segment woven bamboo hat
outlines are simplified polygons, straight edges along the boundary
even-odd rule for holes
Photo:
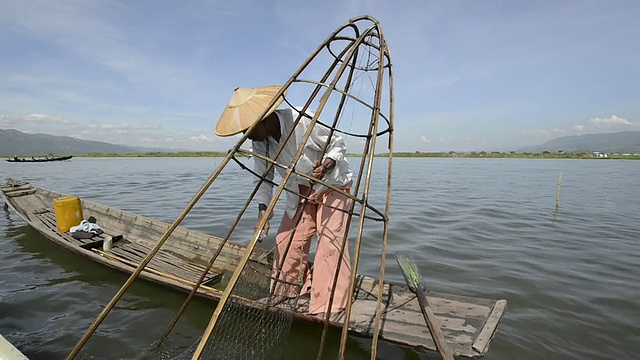
[[[273,85],[254,88],[236,88],[230,100],[218,121],[214,130],[215,134],[222,137],[231,136],[246,130],[256,122],[266,109],[272,102],[282,86],[278,85]],[[265,116],[271,114],[284,101],[284,97],[280,96],[273,104]]]

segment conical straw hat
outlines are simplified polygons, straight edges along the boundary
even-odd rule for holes
[[[256,122],[272,102],[282,86],[276,85],[253,88],[237,88],[219,119],[214,130],[215,134],[222,137],[235,135],[247,129]],[[269,110],[265,115],[265,117],[274,111],[284,101],[284,97],[280,96],[273,104]]]

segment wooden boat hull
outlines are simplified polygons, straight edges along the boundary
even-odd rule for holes
[[[46,162],[63,161],[72,159],[73,156],[69,155],[71,156],[66,156],[50,158],[38,158],[26,159],[22,158],[6,159],[7,162],[25,163],[40,162]]]
[[[52,199],[65,195],[33,186],[26,182],[10,181],[0,185],[0,190],[7,205],[31,226],[53,242],[75,253],[97,262],[131,274],[169,227],[167,223],[82,199],[83,214],[87,218],[93,215],[105,233],[91,239],[75,239],[68,233],[61,232],[57,229]],[[456,356],[477,357],[485,354],[506,309],[506,300],[479,299],[445,294],[428,293],[430,303],[438,320],[442,325],[442,333]],[[145,269],[139,274],[142,278],[183,291],[190,291],[218,247],[222,243],[222,239],[202,233],[178,227]],[[384,290],[381,338],[392,343],[435,350],[435,345],[422,316],[416,296],[403,284],[392,284],[384,283]],[[375,279],[365,276],[359,276],[355,287],[349,330],[353,334],[367,337],[372,335],[379,283]],[[215,300],[220,299],[223,289],[223,279],[232,272],[245,250],[243,245],[227,242],[223,247],[212,269],[208,273],[203,284],[198,288],[197,295]],[[266,278],[261,275],[270,272],[272,258],[263,250],[256,249],[247,267],[261,276],[256,276],[249,281],[264,282]],[[296,311],[289,311],[297,320],[322,323],[323,319],[306,313],[309,301],[301,298],[294,306]],[[109,250],[103,250],[102,242],[118,235],[123,237]],[[258,308],[262,306],[252,299],[234,299],[248,306]],[[335,327],[342,327],[342,314],[332,318],[329,324]]]
[[[28,360],[28,358],[23,354],[15,347],[0,334],[0,359],[5,360]]]

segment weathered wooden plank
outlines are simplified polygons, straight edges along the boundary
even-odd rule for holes
[[[195,283],[190,281],[171,274],[166,273],[146,267],[142,272],[148,272],[169,279],[180,282],[193,287]],[[93,249],[93,251],[105,257],[121,262],[134,270],[138,265],[140,263],[136,263],[124,258],[113,255],[98,249]],[[213,292],[218,292],[218,290],[201,284],[198,288],[207,290]]]
[[[195,264],[189,263],[183,260],[174,259],[173,263],[163,256],[161,250],[153,257],[147,266],[149,266],[158,270],[174,274],[178,274],[185,279],[194,282],[198,280],[205,267],[198,269]],[[139,263],[148,255],[148,250],[146,250],[139,244],[133,243],[129,243],[122,246],[112,248],[111,252],[116,253],[137,263]],[[215,279],[219,278],[223,273],[219,270],[212,268],[207,275],[204,280],[209,283]]]
[[[42,213],[38,214],[33,214],[33,218],[38,220],[51,231],[60,236],[64,240],[68,242],[73,245],[80,245],[85,244],[92,241],[91,239],[77,239],[66,233],[63,233],[59,231],[55,217],[51,218],[50,213]]]
[[[169,255],[163,247],[157,252],[156,257],[170,263],[175,261],[177,257]],[[204,267],[189,261],[181,261],[181,264],[195,272],[203,271]],[[142,243],[135,243],[135,250],[144,253],[145,256],[150,252],[152,248]]]
[[[109,215],[101,208],[85,201],[88,212],[94,213],[97,219],[105,218],[105,222],[104,226],[115,229],[134,242],[147,245],[150,250],[156,243],[164,234],[169,225],[161,226],[159,221],[152,221],[145,217],[118,210],[113,210]],[[208,254],[213,255],[212,251],[219,245],[219,241],[212,237],[206,240],[206,244],[196,245],[193,242],[194,234],[190,232],[191,239],[180,238],[174,233],[167,240],[163,246],[163,251],[169,253],[173,253],[189,261],[203,263],[209,259]],[[232,246],[225,246],[221,255],[216,262],[217,266],[232,270],[235,265],[235,259],[240,258],[240,252],[234,254],[229,252]],[[122,226],[122,224],[128,224],[128,226]],[[179,233],[180,226],[176,231]]]
[[[449,314],[458,317],[485,319],[489,314],[495,302],[491,301],[487,304],[477,304],[471,303],[462,299],[457,299],[450,297],[444,298],[428,291],[430,303],[436,314]],[[394,292],[393,304],[398,305],[403,304],[403,310],[410,310],[420,314],[420,308],[415,295],[409,291],[399,292]]]
[[[191,273],[179,268],[180,267],[170,264],[164,263],[153,257],[147,265],[147,267],[155,269],[159,271],[173,274],[178,275],[182,278],[189,281],[193,281],[195,276]],[[141,253],[132,251],[130,244],[126,245],[121,247],[115,247],[110,250],[110,252],[138,264],[147,256]]]
[[[0,191],[1,191],[6,194],[10,194],[11,192],[27,190],[33,189],[35,190],[33,186],[25,182],[21,183],[12,185],[4,185],[0,186]]]
[[[5,194],[6,197],[9,198],[13,198],[25,196],[34,194],[37,191],[34,189],[28,189],[30,190],[16,191],[10,192]]]
[[[204,268],[199,269],[193,264],[183,260],[171,259],[161,250],[157,252],[153,259],[158,266],[169,268],[174,268],[173,271],[178,271],[188,273],[196,280],[204,269]],[[140,244],[135,243],[131,243],[121,248],[127,251],[136,253],[138,257],[142,259],[147,256],[150,250]],[[219,271],[216,272],[213,268],[209,272],[219,273]]]
[[[184,261],[177,261],[178,264],[172,263],[169,258],[161,259],[154,257],[149,265],[161,271],[164,270],[171,273],[183,275],[186,280],[193,281],[197,280],[204,269],[198,270],[195,265],[190,264]],[[96,241],[96,239],[104,240],[110,236],[105,231],[102,235],[97,235],[90,239],[75,239],[69,234],[58,232],[55,216],[51,213],[47,212],[35,216],[39,219],[51,230],[60,234],[62,238],[77,245],[87,245]],[[210,283],[221,277],[222,273],[212,268],[205,279],[205,282]],[[140,254],[133,257],[138,264],[146,255],[149,252],[141,249],[139,251]],[[131,243],[126,246],[127,250],[135,251],[136,244]],[[164,256],[160,251],[157,255]],[[116,247],[112,249],[118,251]]]
[[[503,314],[506,309],[507,304],[506,300],[498,300],[482,329],[476,338],[472,346],[473,349],[480,353],[485,353],[490,342],[494,335],[497,328],[499,322]]]

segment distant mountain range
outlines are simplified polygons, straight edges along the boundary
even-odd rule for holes
[[[29,134],[11,129],[4,130],[0,128],[0,154],[11,156],[15,154],[19,154],[42,155],[51,153],[54,154],[79,155],[94,153],[108,153],[123,154],[140,152],[163,151],[175,151],[177,150],[157,149],[119,145],[104,142],[84,140],[66,136],[58,136],[43,134]]]
[[[534,152],[539,153],[544,151],[555,152],[563,151],[567,153],[588,152],[617,153],[640,153],[640,131],[622,131],[624,132],[610,133],[588,134],[576,136],[572,136],[560,137],[549,141],[541,145],[520,148],[518,152]]]
[[[65,136],[58,136],[43,134],[29,134],[11,129],[6,130],[0,129],[0,154],[7,156],[18,154],[42,155],[49,154],[82,155],[92,153],[109,153],[122,154],[142,152],[174,152],[180,150],[137,147],[128,146],[96,141],[83,140]],[[604,133],[562,137],[551,140],[541,145],[524,147],[516,152],[530,152],[539,153],[545,151],[556,153],[562,151],[567,153],[586,152],[623,153],[640,153],[640,131],[625,131],[614,133]]]

